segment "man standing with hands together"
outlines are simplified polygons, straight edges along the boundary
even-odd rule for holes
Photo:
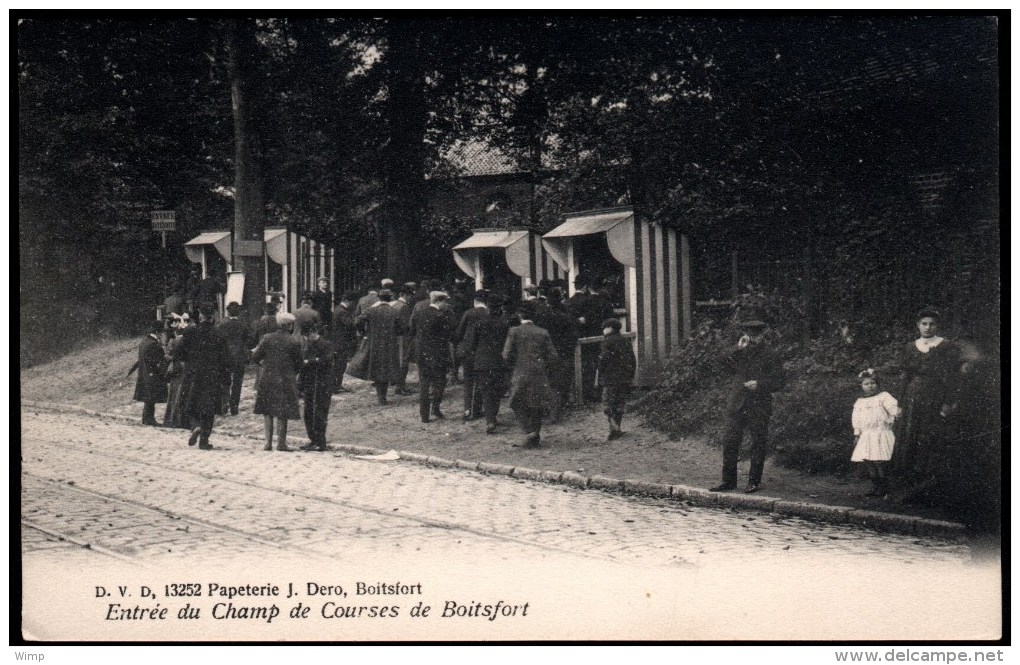
[[[781,389],[784,383],[782,363],[775,351],[765,342],[766,323],[754,318],[741,321],[742,334],[735,349],[728,353],[725,361],[734,375],[726,409],[728,421],[723,438],[723,476],[721,485],[712,487],[710,491],[724,491],[735,489],[737,485],[737,467],[741,442],[745,430],[750,433],[752,447],[750,473],[745,493],[753,493],[759,491],[767,450],[767,432],[772,406],[772,393]]]

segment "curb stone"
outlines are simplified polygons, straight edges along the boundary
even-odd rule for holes
[[[588,477],[572,471],[562,472],[559,482],[568,485],[581,489],[587,489]]]
[[[670,498],[672,493],[672,486],[663,484],[645,481],[623,480],[623,490],[625,493],[646,495],[661,498]]]
[[[541,481],[545,480],[542,476],[543,471],[524,467],[515,467],[511,475],[515,478],[537,481]],[[558,482],[558,477],[556,480],[550,482]]]
[[[573,471],[562,472],[460,460],[453,461],[434,456],[398,451],[400,460],[440,468],[456,468],[574,487],[655,496],[695,506],[741,508],[821,520],[832,523],[846,523],[865,528],[901,534],[938,538],[959,542],[967,539],[967,529],[962,523],[838,506],[786,500],[766,496],[708,492],[701,488],[683,485],[667,485],[634,480],[619,480],[599,475],[589,477]],[[142,426],[137,418],[123,414],[101,412],[78,406],[22,399],[21,407],[115,419]],[[353,455],[372,455],[387,452],[379,449],[347,444],[331,444],[332,450]],[[261,441],[261,436],[234,431],[222,427],[216,430],[217,435]],[[288,436],[290,442],[308,444],[307,437]]]
[[[514,469],[514,467],[507,465],[481,462],[477,464],[477,470],[484,473],[492,475],[499,475],[512,476]]]
[[[588,488],[597,489],[605,491],[609,491],[618,492],[623,490],[624,481],[622,480],[601,475],[593,475],[588,480]]]

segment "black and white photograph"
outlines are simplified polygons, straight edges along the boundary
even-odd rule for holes
[[[11,641],[20,659],[35,660],[49,644],[531,644],[828,645],[822,660],[938,660],[946,642],[973,662],[1008,644],[1009,579],[1001,548],[1010,493],[1003,483],[1001,198],[1003,51],[1008,54],[1009,12],[343,12],[147,12],[12,10],[8,21],[16,58],[19,321],[19,425],[11,455],[20,518],[12,542]]]

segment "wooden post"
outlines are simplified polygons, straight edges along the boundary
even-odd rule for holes
[[[692,334],[691,295],[690,259],[690,250],[688,238],[686,234],[680,234],[681,300],[681,311],[683,331],[683,336],[689,338]]]

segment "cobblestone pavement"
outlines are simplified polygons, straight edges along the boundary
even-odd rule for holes
[[[425,587],[424,600],[442,608],[453,599],[467,607],[476,601],[534,605],[534,619],[498,623],[429,623],[402,617],[377,633],[374,622],[339,622],[323,613],[312,621],[263,624],[205,621],[206,639],[304,640],[479,639],[962,639],[993,636],[999,631],[998,571],[975,562],[970,546],[755,512],[701,507],[401,461],[362,460],[343,453],[263,452],[261,440],[217,434],[213,451],[186,446],[188,432],[150,428],[98,416],[28,411],[21,415],[21,490],[23,630],[52,639],[105,640],[192,640],[189,623],[129,624],[107,621],[111,606],[118,612],[141,601],[183,611],[184,600],[162,589],[169,581],[208,583],[221,575],[238,583],[294,584],[319,613],[340,603],[401,603],[405,614],[420,597],[311,597],[307,582],[402,581]],[[881,623],[846,619],[881,607]],[[142,584],[160,591],[145,601]],[[216,599],[207,596],[203,611],[210,612]],[[272,599],[286,610],[294,600]],[[254,599],[233,599],[239,607]]]
[[[901,562],[967,562],[970,553],[966,546],[751,512],[692,507],[676,503],[619,496],[454,469],[439,469],[398,462],[367,461],[336,453],[264,452],[260,442],[240,437],[218,437],[216,450],[203,451],[185,446],[186,432],[153,429],[87,416],[42,413],[22,415],[22,518],[53,533],[71,534],[83,542],[132,558],[182,558],[204,550],[224,554],[290,549],[317,556],[342,557],[355,546],[361,556],[395,550],[440,553],[502,551],[508,543],[537,552],[558,550],[588,557],[656,565],[701,565],[722,556],[732,559],[819,557],[826,554]],[[37,537],[23,541],[26,554],[42,546]]]

